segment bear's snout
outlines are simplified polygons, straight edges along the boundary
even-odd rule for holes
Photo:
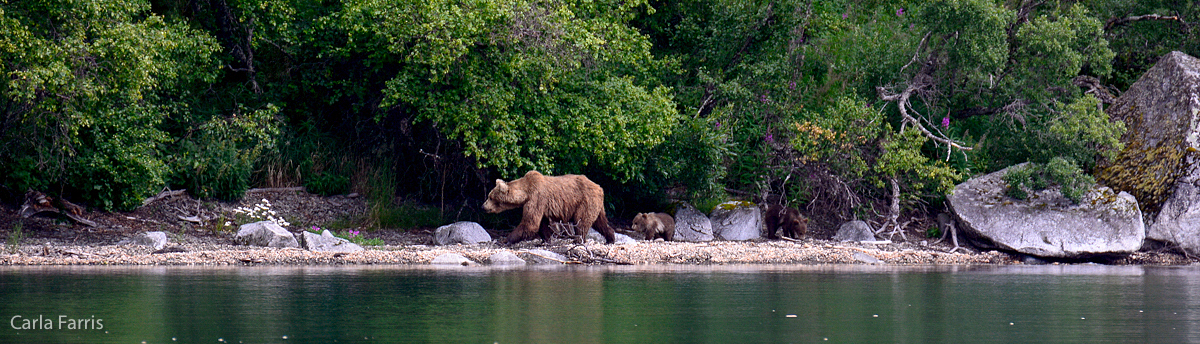
[[[498,213],[500,212],[499,208],[496,205],[492,200],[487,200],[483,205],[483,209],[489,213]]]

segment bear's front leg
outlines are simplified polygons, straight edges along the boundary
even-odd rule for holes
[[[543,216],[540,212],[534,212],[526,211],[523,215],[521,223],[510,234],[508,238],[508,245],[512,245],[524,240],[532,239],[539,227]]]

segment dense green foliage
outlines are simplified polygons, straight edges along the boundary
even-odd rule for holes
[[[1022,162],[1071,161],[1085,174],[1119,148],[1124,124],[1109,120],[1102,107],[1171,49],[1200,56],[1200,7],[1190,1],[1033,1],[945,0],[887,2],[864,0],[798,1],[373,0],[292,1],[288,0],[61,0],[36,2],[0,0],[0,61],[6,76],[0,87],[0,195],[11,201],[27,189],[47,190],[101,209],[129,209],[162,188],[185,188],[196,196],[235,200],[250,187],[303,186],[322,194],[361,192],[376,203],[390,203],[398,196],[437,205],[439,218],[475,216],[452,209],[476,207],[495,178],[514,178],[533,168],[550,174],[582,173],[605,187],[614,217],[665,206],[667,196],[702,202],[726,198],[779,199],[802,206],[805,212],[841,219],[885,213],[888,201],[898,200],[904,209],[937,208],[946,192],[965,177]],[[394,209],[373,208],[374,222],[385,223]]]
[[[1073,162],[1065,158],[1056,157],[1044,164],[1033,163],[1011,167],[1002,178],[1007,184],[1007,194],[1014,198],[1022,200],[1027,199],[1030,191],[1037,191],[1044,190],[1051,186],[1059,186],[1060,193],[1077,205],[1090,188],[1096,183],[1094,177],[1088,175]]]

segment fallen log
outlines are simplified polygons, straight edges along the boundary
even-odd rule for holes
[[[143,201],[143,207],[150,204],[161,199],[180,195],[186,192],[186,189],[181,189],[179,190],[166,190],[162,192],[155,196],[148,198]]]
[[[95,222],[89,220],[83,217],[84,209],[82,207],[60,198],[53,198],[41,192],[29,190],[26,194],[24,203],[18,213],[23,218],[27,218],[44,213],[50,213],[59,214],[77,223],[91,227],[98,226]]]

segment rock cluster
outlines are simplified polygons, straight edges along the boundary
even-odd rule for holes
[[[316,252],[352,252],[363,251],[362,247],[347,240],[333,236],[328,230],[324,230],[320,235],[305,231],[298,234],[294,234],[271,221],[261,221],[242,225],[234,238],[235,243],[242,245],[281,248],[302,248]]]
[[[1200,252],[1200,173],[1200,159],[1195,152],[1200,151],[1200,59],[1177,51],[1165,55],[1106,110],[1111,118],[1122,120],[1128,129],[1122,139],[1125,149],[1110,163],[1100,168],[1098,179],[1116,189],[1128,191],[1135,196],[1149,216],[1147,238],[1167,243],[1194,252]]]

